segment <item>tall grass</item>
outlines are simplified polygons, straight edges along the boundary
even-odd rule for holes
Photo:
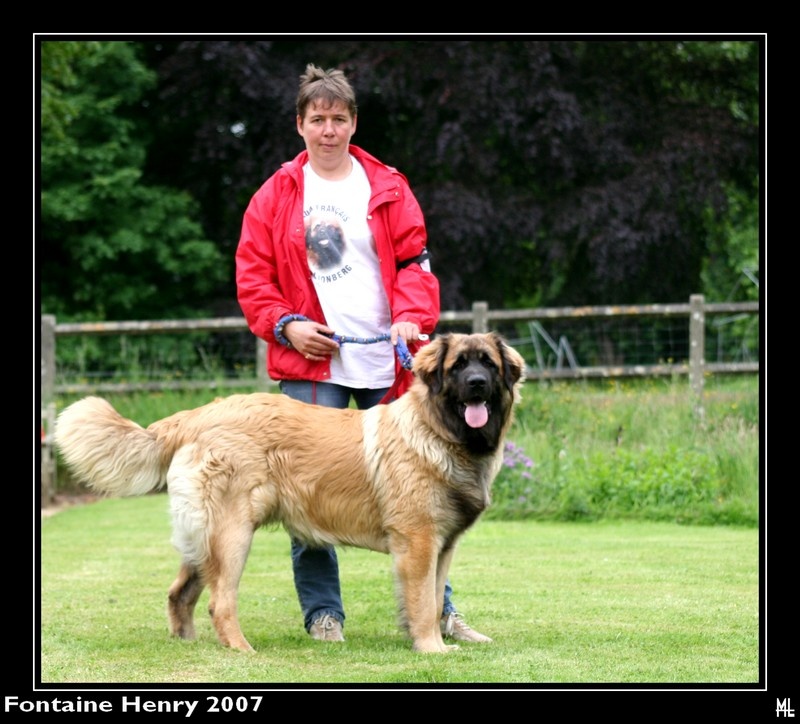
[[[516,422],[507,443],[505,463],[495,483],[493,504],[487,515],[496,519],[525,518],[564,520],[635,519],[707,524],[759,525],[759,395],[757,378],[714,380],[704,393],[702,418],[695,413],[696,402],[685,379],[592,383],[555,383],[526,386]]]
[[[685,378],[641,380],[527,383],[507,442],[505,463],[493,487],[493,502],[486,517],[497,519],[577,520],[632,519],[698,524],[759,525],[760,416],[758,376],[720,377],[709,378],[702,402],[704,416],[695,414],[696,401]],[[214,399],[213,391],[112,394],[107,399],[124,415],[145,426],[176,411],[201,405]],[[75,487],[61,466],[58,481],[61,491]],[[73,401],[74,397],[59,399],[59,408]]]

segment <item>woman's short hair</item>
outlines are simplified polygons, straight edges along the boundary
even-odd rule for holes
[[[305,113],[309,104],[322,101],[327,108],[336,103],[343,103],[354,118],[357,114],[357,105],[354,91],[343,71],[333,68],[325,70],[313,64],[308,64],[304,72],[300,77],[300,84],[296,104],[297,115],[301,118],[305,118]]]

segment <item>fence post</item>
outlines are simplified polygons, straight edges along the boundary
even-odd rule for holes
[[[41,505],[46,506],[52,501],[55,495],[56,483],[56,458],[52,440],[53,428],[55,420],[55,405],[54,401],[56,364],[55,335],[56,319],[54,315],[41,315],[41,355],[40,384],[41,406],[41,441],[40,445],[41,457],[41,476],[40,485]]]
[[[472,332],[482,334],[488,332],[488,303],[484,301],[473,302],[472,308],[473,320],[473,327]]]
[[[56,319],[54,315],[41,315],[41,378],[40,386],[42,407],[53,401],[55,382],[55,333]]]
[[[689,379],[695,402],[694,411],[697,418],[702,421],[704,417],[703,395],[705,376],[705,328],[704,295],[700,294],[690,295],[690,352]]]

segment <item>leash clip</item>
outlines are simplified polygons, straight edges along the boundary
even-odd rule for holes
[[[403,368],[407,370],[412,370],[413,366],[413,359],[409,351],[407,346],[402,337],[398,337],[395,347],[396,354]]]

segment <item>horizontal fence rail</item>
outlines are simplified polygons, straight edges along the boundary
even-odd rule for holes
[[[706,362],[706,337],[714,330],[712,318],[728,322],[746,319],[758,321],[759,302],[720,303],[706,304],[702,295],[693,295],[688,303],[516,309],[490,309],[486,302],[475,302],[470,310],[441,312],[437,333],[457,331],[484,333],[490,330],[501,331],[511,345],[527,351],[527,380],[609,378],[688,375],[694,386],[701,385],[704,374],[759,373],[758,349],[754,353],[755,359]],[[41,391],[43,404],[51,401],[56,394],[76,394],[98,392],[156,391],[175,389],[212,389],[246,387],[268,388],[274,384],[266,375],[266,343],[252,336],[243,317],[229,317],[189,320],[166,320],[57,323],[53,315],[43,315],[41,322]],[[147,335],[183,335],[193,333],[242,334],[250,350],[252,372],[232,379],[219,374],[212,379],[193,379],[188,375],[175,379],[104,381],[59,379],[57,340],[69,337],[133,337]],[[668,330],[667,336],[684,336],[685,357],[677,360],[660,360],[645,364],[605,361],[601,364],[582,363],[582,354],[575,354],[576,340],[563,332],[557,340],[547,332],[546,324],[566,325],[578,321],[594,320],[604,326],[602,336],[608,337],[608,326],[614,321],[636,319],[666,320],[676,318],[689,320],[678,331]]]

